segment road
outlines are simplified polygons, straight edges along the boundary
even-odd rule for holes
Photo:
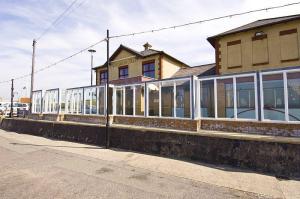
[[[94,146],[48,139],[44,138],[0,130],[0,199],[11,198],[77,198],[247,198],[300,198],[300,182],[295,180],[278,180],[273,177],[230,168],[195,163],[148,155],[114,149],[109,150]]]

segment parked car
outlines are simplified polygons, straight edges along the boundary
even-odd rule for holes
[[[13,104],[13,116],[17,116],[19,115],[23,116],[28,114],[29,106],[29,105],[25,103],[21,103],[15,102]],[[5,106],[3,113],[3,115],[7,117],[10,116],[11,108],[11,104],[9,103],[8,102]]]

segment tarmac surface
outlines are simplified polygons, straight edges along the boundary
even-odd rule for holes
[[[113,149],[104,149],[100,147],[69,142],[55,140],[0,130],[0,199],[13,198],[247,198],[300,198],[300,181],[295,179],[291,180],[274,178],[275,177],[227,167],[190,162]]]

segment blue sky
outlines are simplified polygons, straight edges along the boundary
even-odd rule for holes
[[[246,0],[242,1],[232,0],[227,1],[217,0],[174,0],[170,1],[152,0],[111,0],[107,1],[101,0],[78,0],[74,7],[75,9],[45,35],[37,44],[36,55],[36,69],[41,68],[92,44],[105,37],[106,29],[110,29],[112,35],[145,30],[184,23],[244,11],[294,2],[289,0],[282,1],[278,0]],[[32,40],[38,37],[73,0],[0,0],[0,82],[18,76],[30,73],[31,66]],[[268,11],[206,23],[161,32],[111,40],[111,54],[121,43],[137,50],[143,50],[142,45],[147,42],[153,45],[153,49],[162,50],[168,53],[192,66],[202,64],[214,62],[214,48],[206,41],[207,37],[259,19],[296,14],[300,14],[300,5]],[[84,52],[79,55],[50,69],[36,74],[35,83],[35,89],[63,88],[90,85],[90,56],[88,52]],[[16,80],[16,98],[29,93],[30,78]],[[106,55],[105,42],[95,47],[97,51],[94,59],[96,66],[104,63]],[[10,91],[10,84],[0,84],[0,98],[9,99]]]

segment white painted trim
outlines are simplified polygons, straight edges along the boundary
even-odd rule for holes
[[[285,105],[284,103],[285,107],[285,121],[289,121],[289,117],[288,102],[288,93],[287,78],[287,74],[285,71],[283,74],[284,91],[284,101]]]

